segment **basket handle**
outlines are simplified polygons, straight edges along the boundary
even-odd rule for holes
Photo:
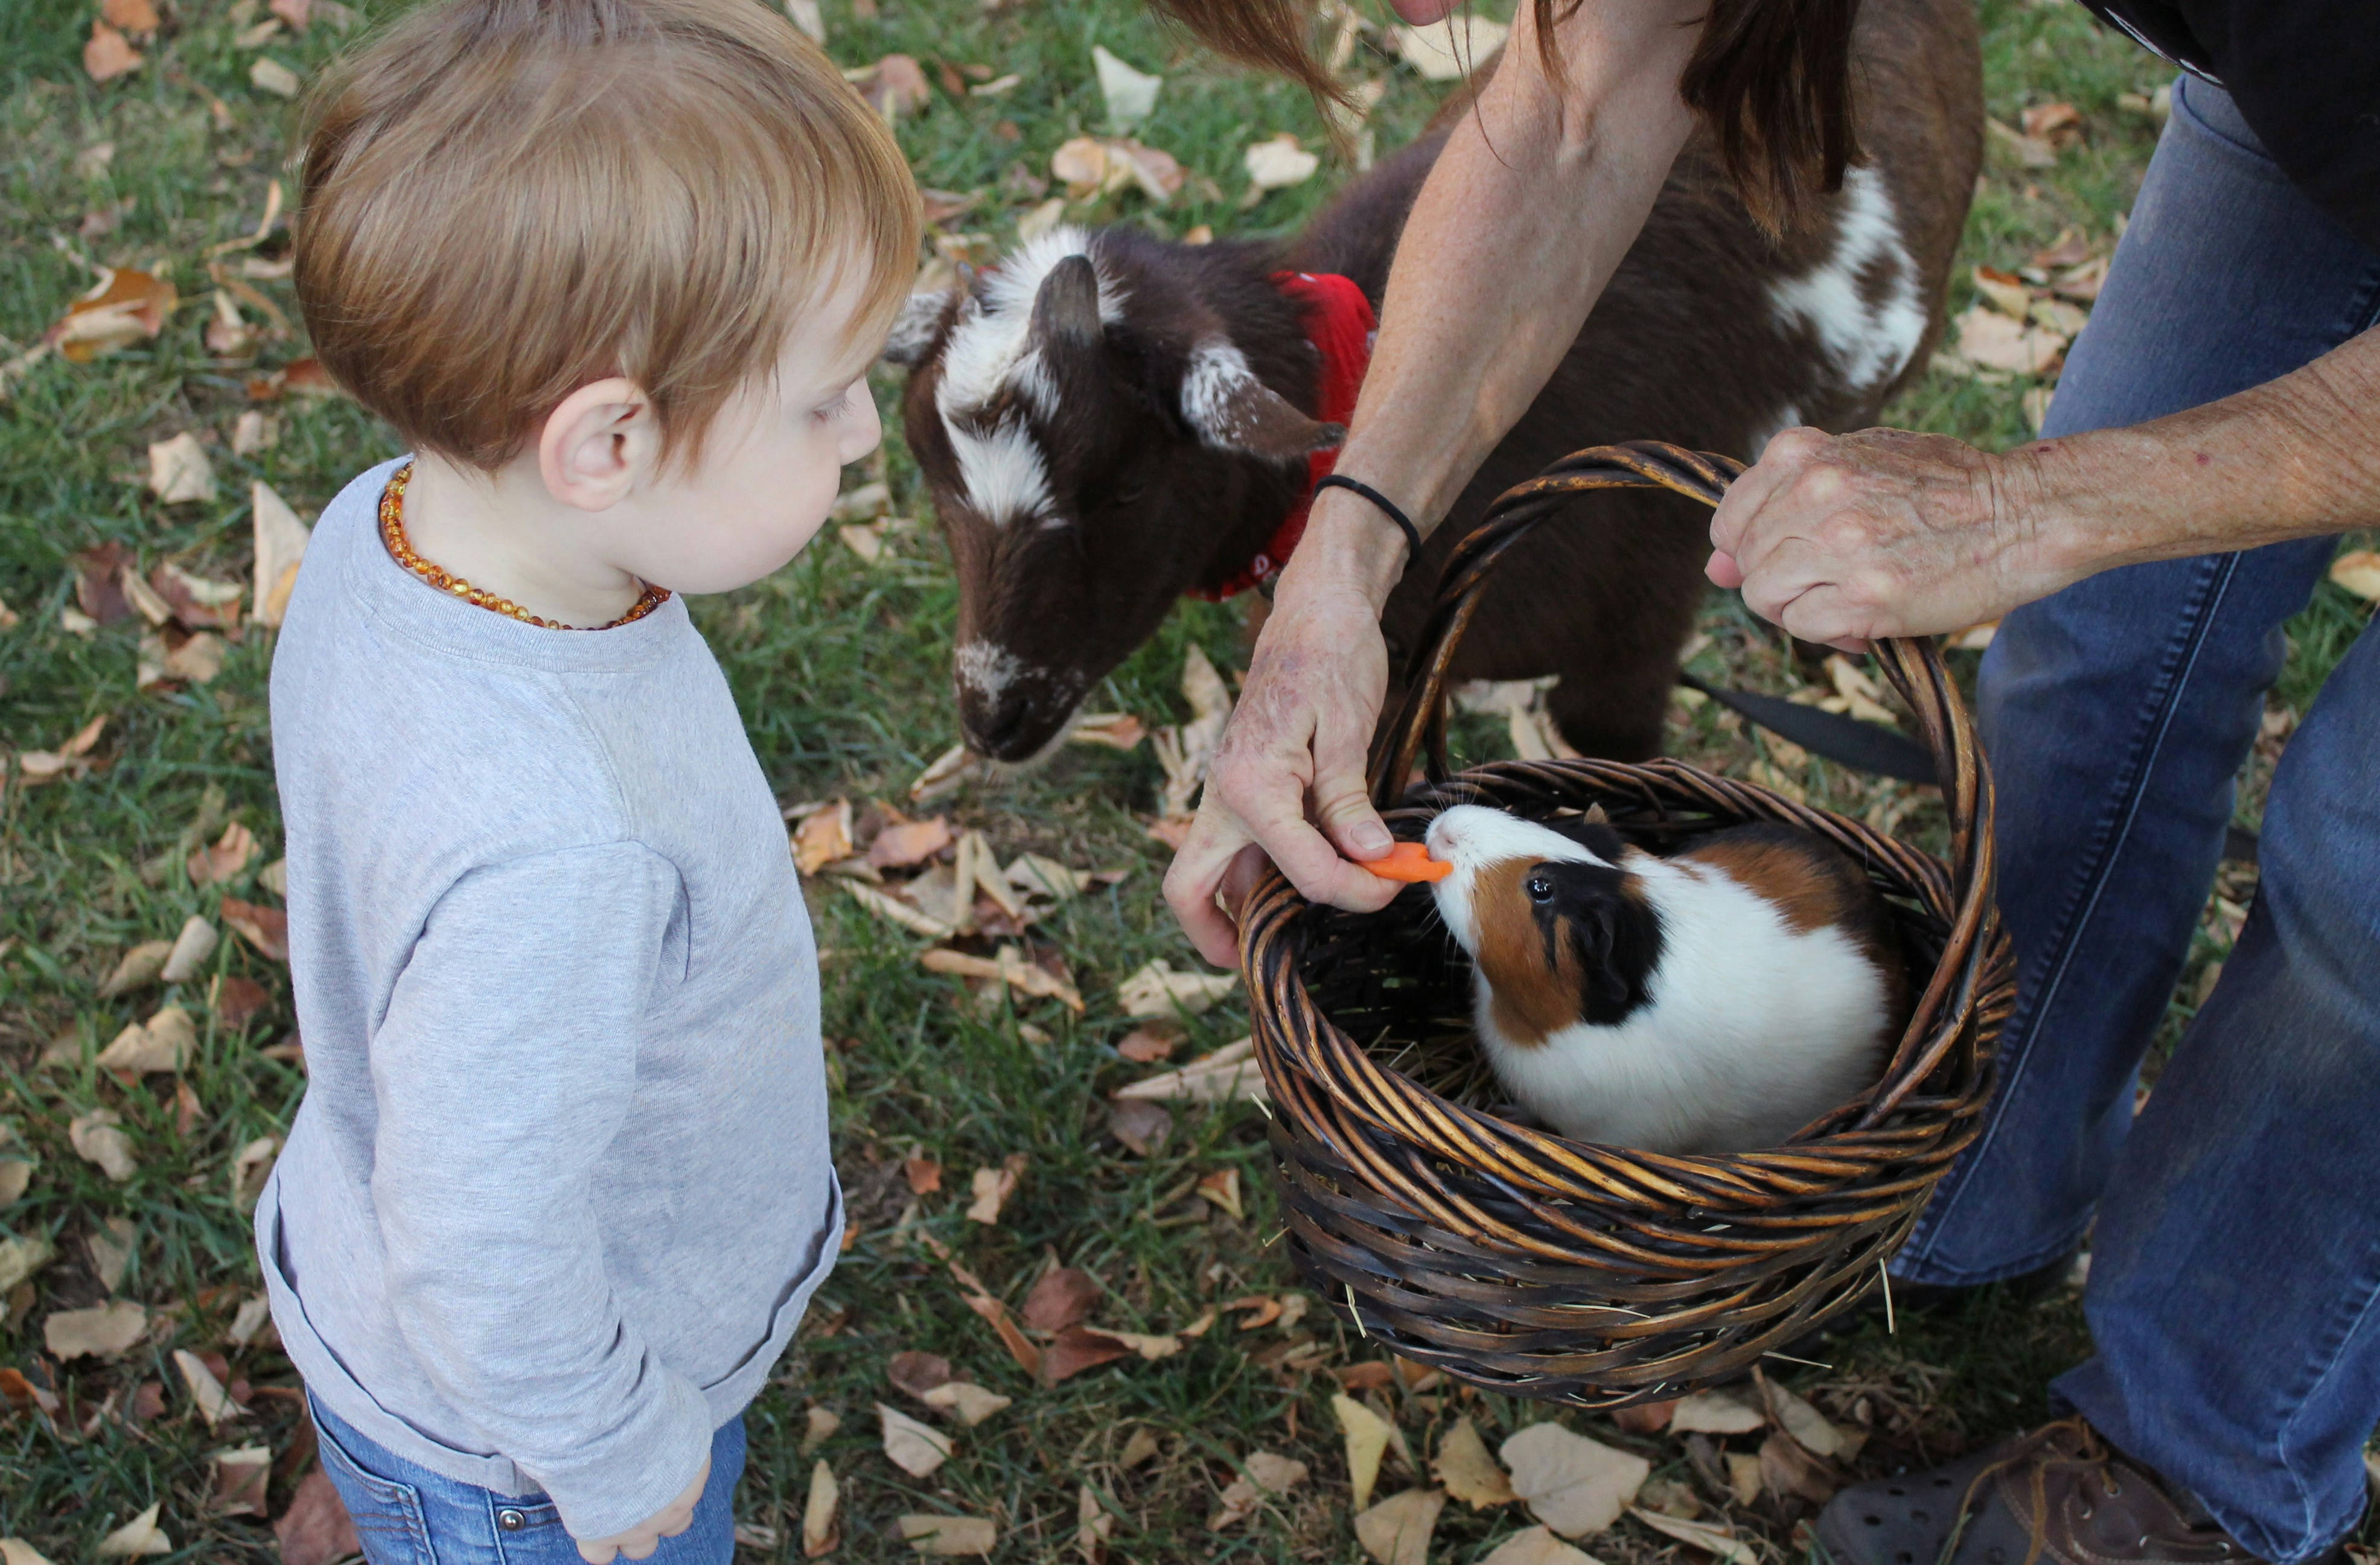
[[[1582,449],[1498,497],[1478,527],[1460,541],[1441,572],[1436,602],[1407,668],[1406,696],[1396,720],[1375,739],[1369,784],[1376,807],[1393,807],[1418,758],[1434,782],[1449,776],[1446,739],[1449,675],[1457,649],[1483,600],[1485,587],[1506,553],[1578,494],[1602,490],[1666,489],[1716,507],[1745,463],[1650,440]],[[1950,937],[1955,951],[1979,939],[1990,916],[1992,792],[1972,722],[1933,638],[1890,638],[1872,644],[1872,655],[1916,718],[1934,762],[1951,826],[1951,882],[1957,913]],[[1928,1049],[1928,1058],[1908,1059],[1905,1049],[1892,1062],[1864,1121],[1875,1123],[1931,1071],[1942,1049]],[[1944,1004],[1962,1002],[1947,961],[1920,1001],[1903,1044],[1919,1038]]]

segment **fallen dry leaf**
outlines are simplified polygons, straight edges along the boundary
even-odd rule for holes
[[[1143,1064],[1160,1062],[1170,1057],[1180,1042],[1180,1038],[1156,1027],[1144,1026],[1134,1029],[1115,1045],[1118,1054],[1128,1062]]]
[[[2058,149],[2045,139],[2028,135],[1994,118],[1986,117],[1985,127],[1990,134],[2007,146],[2023,167],[2036,169],[2054,167],[2058,162]]]
[[[800,819],[792,835],[793,852],[798,872],[805,877],[815,875],[826,865],[853,855],[857,851],[853,839],[853,810],[848,799],[840,798],[810,811]]]
[[[1821,1505],[1832,1498],[1839,1485],[1825,1462],[1806,1450],[1800,1441],[1782,1431],[1772,1433],[1763,1444],[1756,1458],[1764,1487],[1779,1498],[1799,1498]]]
[[[50,1561],[29,1543],[22,1539],[14,1537],[0,1537],[0,1565],[51,1565]],[[13,1376],[15,1371],[6,1371]]]
[[[254,560],[252,621],[264,626],[277,626],[283,623],[286,605],[310,537],[310,529],[274,491],[259,479],[251,485]]]
[[[928,1157],[914,1156],[905,1159],[903,1166],[904,1176],[913,1194],[920,1196],[940,1192],[941,1188],[943,1171],[939,1162]]]
[[[1678,1405],[1677,1399],[1624,1407],[1615,1410],[1612,1414],[1614,1424],[1626,1432],[1644,1435],[1658,1434],[1666,1428]]]
[[[937,1387],[920,1399],[928,1405],[940,1410],[955,1412],[965,1425],[972,1428],[1012,1404],[1013,1400],[968,1381],[954,1379]]]
[[[1481,1565],[1599,1565],[1593,1557],[1561,1541],[1547,1527],[1539,1525],[1520,1532],[1508,1538],[1481,1561]]]
[[[2341,553],[2332,562],[2327,576],[2331,582],[2352,594],[2369,601],[2380,601],[2380,552],[2370,550],[2355,550]]]
[[[94,18],[91,35],[82,49],[82,63],[87,73],[95,83],[103,83],[140,68],[145,58],[128,43],[123,33],[102,19]]]
[[[246,825],[236,821],[226,826],[215,844],[192,851],[187,865],[189,879],[195,886],[234,880],[261,851],[253,835]]]
[[[869,864],[879,869],[911,867],[924,863],[953,846],[955,838],[946,817],[935,817],[929,820],[903,822],[886,827],[871,843],[867,856]]]
[[[1079,1486],[1076,1519],[1075,1547],[1087,1565],[1103,1565],[1108,1541],[1112,1534],[1115,1518],[1107,1512],[1094,1489],[1087,1484]]]
[[[1261,1068],[1254,1057],[1253,1038],[1241,1040],[1194,1061],[1173,1071],[1161,1073],[1118,1089],[1111,1096],[1119,1101],[1228,1101],[1257,1099],[1265,1096]]]
[[[947,1434],[880,1402],[875,1404],[881,1426],[881,1446],[885,1455],[904,1471],[919,1479],[929,1475],[941,1466],[953,1453],[953,1441]]]
[[[895,1387],[921,1400],[937,1388],[950,1382],[953,1377],[952,1366],[945,1357],[916,1350],[908,1350],[893,1354],[887,1364],[887,1377]]]
[[[1239,1172],[1236,1169],[1226,1169],[1201,1178],[1196,1186],[1196,1193],[1203,1198],[1235,1219],[1245,1220],[1245,1212],[1241,1198]]]
[[[1305,1462],[1261,1450],[1250,1454],[1245,1464],[1245,1471],[1221,1493],[1219,1510],[1208,1519],[1208,1530],[1220,1531],[1238,1524],[1255,1512],[1266,1496],[1284,1497],[1306,1480],[1310,1471]],[[1148,1454],[1155,1454],[1155,1438],[1148,1437]],[[1148,1433],[1144,1430],[1135,1432],[1135,1440]],[[1136,1463],[1126,1461],[1127,1468]]]
[[[285,99],[296,98],[302,90],[302,79],[290,67],[268,56],[261,56],[251,64],[249,73],[249,82],[261,91]]]
[[[1444,22],[1425,28],[1393,27],[1390,32],[1397,56],[1428,81],[1459,81],[1502,46],[1509,33],[1508,25],[1459,11],[1450,15]]]
[[[1107,1124],[1108,1133],[1136,1155],[1145,1158],[1152,1156],[1162,1147],[1172,1130],[1173,1122],[1171,1113],[1152,1102],[1135,1099],[1116,1101],[1110,1110]]]
[[[2055,149],[2061,149],[2082,140],[2083,122],[2078,110],[2070,103],[2055,102],[2025,108],[2021,116],[2022,134],[2046,142]]]
[[[1116,749],[1128,752],[1138,747],[1147,735],[1147,729],[1138,717],[1127,712],[1105,712],[1079,715],[1068,729],[1068,742]]]
[[[964,1296],[967,1305],[991,1326],[1018,1365],[1030,1377],[1038,1377],[1042,1372],[1044,1356],[1038,1347],[1026,1336],[1002,1303],[978,1290]]]
[[[970,1220],[989,1226],[997,1224],[1004,1203],[1014,1193],[1029,1160],[1026,1153],[1011,1154],[998,1168],[978,1168],[971,1178],[972,1201],[965,1214]]]
[[[98,993],[100,999],[112,999],[134,989],[145,987],[158,980],[174,948],[174,941],[152,940],[128,948],[99,989]]]
[[[811,1474],[802,1523],[803,1557],[813,1559],[832,1551],[840,1540],[835,1523],[839,1498],[839,1486],[831,1466],[822,1459],[816,1462]]]
[[[2058,363],[2067,344],[2061,334],[2035,325],[2028,325],[1980,304],[1959,316],[1958,356],[1970,363],[1987,370],[2027,375],[2042,374]]]
[[[1414,1488],[1391,1497],[1354,1517],[1356,1539],[1378,1565],[1427,1565],[1429,1538],[1448,1497],[1440,1490]]]
[[[1652,1529],[1690,1546],[1713,1555],[1731,1565],[1759,1565],[1759,1554],[1751,1545],[1719,1527],[1633,1507],[1629,1513]]]
[[[1672,1413],[1668,1428],[1674,1435],[1699,1433],[1726,1436],[1754,1432],[1767,1425],[1767,1414],[1761,1407],[1731,1389],[1694,1394],[1680,1401]]]
[[[264,1294],[257,1294],[242,1302],[236,1312],[233,1321],[224,1333],[226,1342],[240,1346],[253,1345],[270,1321],[270,1302]]]
[[[113,1110],[101,1108],[72,1119],[69,1125],[69,1141],[78,1154],[102,1169],[111,1179],[120,1183],[129,1180],[139,1167],[131,1152],[129,1138],[122,1129],[120,1116]]]
[[[211,458],[195,434],[186,431],[164,442],[152,443],[148,448],[149,471],[148,485],[163,504],[212,502],[215,498],[216,487]]]
[[[0,1295],[12,1291],[54,1258],[55,1246],[45,1236],[25,1235],[0,1240]],[[21,1160],[11,1160],[0,1169],[30,1171],[31,1163]],[[20,1183],[16,1196],[8,1197],[12,1201],[23,1194]]]
[[[61,1360],[79,1356],[115,1357],[137,1344],[147,1331],[148,1318],[146,1308],[135,1301],[116,1300],[83,1309],[54,1312],[43,1319],[43,1343],[51,1355]]]
[[[221,936],[212,924],[195,914],[188,918],[173,943],[159,977],[165,983],[186,982],[199,975],[219,943]]]
[[[1351,1509],[1359,1511],[1367,1509],[1383,1456],[1390,1442],[1392,1426],[1375,1411],[1342,1391],[1333,1396],[1330,1403],[1343,1436],[1352,1493]]]
[[[1751,1505],[1758,1499],[1764,1488],[1762,1463],[1756,1455],[1734,1451],[1723,1452],[1729,1490],[1739,1505]]]
[[[228,977],[218,979],[210,990],[210,1007],[218,1022],[227,1032],[239,1033],[272,1003],[270,992],[261,985],[245,977]]]
[[[840,1429],[842,1422],[838,1414],[826,1408],[814,1405],[805,1410],[806,1427],[801,1448],[802,1455],[809,1455]]]
[[[111,1532],[95,1546],[93,1552],[97,1558],[131,1558],[171,1553],[174,1547],[169,1536],[158,1524],[163,1502],[156,1502],[131,1521]]]
[[[2020,321],[2027,319],[2032,301],[2031,292],[2022,278],[2012,273],[1981,265],[1973,268],[1971,275],[1976,290],[1991,304],[2011,318]]]
[[[161,25],[161,20],[152,0],[103,0],[101,15],[109,24],[128,33],[153,33]]]
[[[1772,1419],[1810,1452],[1820,1457],[1833,1457],[1843,1450],[1844,1435],[1799,1395],[1755,1369],[1755,1377]]]
[[[1171,1333],[1143,1334],[1113,1328],[1086,1328],[1090,1333],[1117,1341],[1146,1361],[1154,1362],[1175,1355],[1182,1350],[1183,1342],[1180,1337]]]
[[[1172,1018],[1179,1014],[1199,1014],[1233,991],[1239,982],[1236,973],[1212,974],[1176,971],[1163,959],[1153,959],[1124,980],[1118,988],[1118,997],[1130,1018]]]
[[[285,1513],[273,1525],[283,1565],[323,1565],[361,1553],[354,1524],[327,1474],[317,1466],[301,1480]]]
[[[1518,1498],[1506,1474],[1490,1454],[1472,1420],[1460,1416],[1441,1438],[1431,1474],[1450,1496],[1477,1510],[1511,1503]]]
[[[904,1514],[896,1520],[900,1535],[919,1554],[937,1557],[963,1557],[988,1555],[999,1541],[996,1525],[989,1519],[923,1514]]]
[[[1041,1378],[1044,1385],[1054,1386],[1084,1371],[1135,1354],[1132,1345],[1110,1334],[1077,1325],[1060,1331],[1040,1356]]]
[[[249,1141],[235,1155],[230,1171],[231,1188],[236,1206],[242,1211],[249,1210],[261,1193],[281,1145],[278,1135],[267,1135]]]
[[[1100,45],[1094,45],[1093,57],[1098,82],[1103,98],[1111,128],[1120,133],[1128,131],[1150,115],[1165,78],[1138,71]]]
[[[1512,1487],[1536,1518],[1565,1537],[1580,1537],[1606,1531],[1628,1507],[1651,1474],[1645,1459],[1602,1444],[1548,1421],[1531,1425],[1505,1440],[1499,1454],[1511,1473]]]
[[[100,1068],[133,1075],[184,1070],[198,1042],[195,1025],[186,1011],[176,1004],[161,1008],[146,1024],[133,1024],[124,1028],[93,1062]]]
[[[1227,686],[1201,648],[1195,641],[1186,648],[1180,686],[1194,713],[1191,722],[1161,728],[1153,738],[1153,749],[1167,777],[1160,794],[1160,817],[1169,820],[1187,818],[1201,790],[1234,706]]]
[[[220,904],[219,913],[224,921],[231,926],[259,952],[271,960],[285,962],[287,958],[287,918],[284,911],[225,897]]]
[[[244,1416],[244,1411],[230,1396],[221,1382],[204,1362],[187,1350],[176,1349],[174,1354],[174,1361],[194,1404],[204,1418],[211,1433],[224,1423],[235,1421]]]
[[[888,120],[919,110],[930,104],[932,91],[918,62],[910,55],[896,53],[885,55],[870,67],[844,74],[866,102]]]
[[[836,882],[864,907],[880,917],[931,940],[947,939],[958,932],[950,922],[934,916],[900,899],[853,880],[842,879]]]
[[[1025,1324],[1033,1330],[1055,1333],[1086,1320],[1103,1292],[1097,1279],[1086,1271],[1071,1268],[1054,1268],[1042,1274],[1029,1292],[1021,1312]]]

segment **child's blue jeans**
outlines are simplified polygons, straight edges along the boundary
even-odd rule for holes
[[[310,1394],[308,1399],[319,1437],[319,1460],[352,1517],[368,1565],[584,1565],[574,1542],[545,1496],[509,1497],[430,1472],[387,1451],[327,1410]],[[729,1565],[735,1551],[732,1494],[746,1462],[746,1435],[741,1416],[721,1426],[714,1435],[709,1478],[687,1532],[663,1540],[643,1565]]]
[[[1959,1285],[2008,1278],[2053,1261],[2096,1222],[2085,1305],[2097,1353],[2053,1389],[2131,1456],[2194,1492],[2228,1531],[2266,1560],[2298,1562],[2338,1540],[2364,1509],[2363,1446],[2380,1412],[2380,636],[2362,634],[2289,743],[2263,819],[2260,891],[2222,976],[2135,1122],[2137,1067],[2172,994],[2217,864],[2239,773],[2288,650],[2282,624],[2306,604],[2335,548],[2323,539],[2107,572],[2007,617],[1984,662],[1979,714],[1997,784],[2000,906],[2016,945],[2021,995],[2003,1037],[2000,1093],[1980,1140],[1939,1187],[1894,1272],[1918,1281]],[[2058,386],[2046,436],[2131,424],[2204,404],[2286,374],[2372,327],[2380,314],[2380,258],[2290,185],[2218,89],[2185,79],[2097,304]]]

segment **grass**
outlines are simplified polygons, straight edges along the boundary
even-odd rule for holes
[[[271,1559],[261,1523],[210,1513],[208,1452],[251,1438],[291,1450],[290,1368],[269,1348],[230,1349],[225,1371],[261,1389],[250,1421],[212,1437],[179,1389],[172,1350],[212,1351],[258,1280],[231,1167],[240,1149],[285,1127],[305,1086],[298,1066],[264,1051],[292,1028],[285,971],[231,938],[195,981],[105,1000],[98,989],[122,952],[257,886],[194,887],[183,859],[235,820],[280,855],[264,697],[270,634],[249,634],[212,682],[136,689],[138,620],[72,632],[74,552],[107,542],[217,578],[247,577],[249,481],[263,480],[310,516],[355,471],[394,449],[389,434],[343,401],[294,398],[269,405],[279,443],[247,457],[227,448],[251,370],[207,351],[205,249],[249,231],[288,152],[289,105],[249,83],[259,52],[310,75],[342,44],[334,25],[242,48],[254,1],[183,0],[140,72],[97,88],[76,57],[92,9],[81,0],[16,0],[0,21],[0,357],[33,341],[90,279],[85,260],[168,274],[189,301],[157,340],[84,366],[41,365],[0,410],[0,596],[20,621],[0,636],[0,730],[9,749],[54,748],[95,716],[109,717],[89,776],[0,794],[0,1125],[38,1159],[26,1196],[0,1212],[7,1234],[52,1243],[56,1257],[6,1294],[0,1360],[64,1401],[58,1416],[0,1410],[0,1535],[21,1536],[64,1565],[153,1502],[181,1559]],[[1114,982],[1151,957],[1189,958],[1155,893],[1165,855],[1141,831],[1160,774],[1148,752],[1075,751],[1005,793],[961,796],[953,811],[1000,846],[1131,873],[1065,907],[1046,931],[1082,981],[1089,1009],[987,1013],[843,897],[818,895],[840,1161],[864,1229],[750,1419],[753,1453],[738,1511],[751,1526],[795,1532],[813,1461],[827,1461],[844,1485],[842,1559],[906,1558],[889,1519],[917,1510],[994,1517],[1006,1560],[1068,1556],[1083,1488],[1112,1514],[1122,1559],[1355,1559],[1324,1377],[1271,1372],[1259,1360],[1283,1335],[1220,1327],[1172,1360],[1099,1369],[1041,1391],[1015,1369],[930,1253],[943,1244],[1014,1304],[1050,1256],[1105,1280],[1102,1323],[1159,1332],[1236,1296],[1290,1289],[1255,1112],[1187,1109],[1157,1155],[1135,1158],[1103,1134],[1108,1092],[1126,1079]],[[1156,28],[1132,0],[1043,0],[989,13],[975,0],[827,0],[832,49],[849,67],[897,51],[1024,77],[1003,98],[939,96],[900,130],[922,184],[991,196],[961,222],[960,250],[996,251],[1063,140],[1101,127],[1092,43],[1169,78],[1143,137],[1205,177],[1162,212],[1126,194],[1076,213],[1172,233],[1291,231],[1346,173],[1298,93],[1226,68]],[[954,591],[939,543],[921,527],[872,567],[829,542],[753,588],[696,606],[782,799],[893,798],[955,733],[945,672]],[[2104,245],[2131,197],[2155,127],[2117,102],[2156,83],[2151,62],[2065,6],[1985,0],[1990,109],[2005,122],[2050,99],[2078,105],[2087,135],[2053,170],[2022,170],[1997,146],[1968,230],[1968,260],[2010,267],[2070,226]],[[2088,1351],[2073,1299],[2032,1307],[1994,1296],[1844,1343],[1834,1368],[1793,1377],[1831,1413],[1874,1425],[1859,1473],[1959,1450],[2038,1419],[2046,1377]],[[932,1351],[1018,1405],[971,1433],[931,1481],[911,1482],[876,1454],[872,1415],[890,1353]],[[106,1296],[86,1242],[108,1219],[131,1222],[134,1256],[115,1292],[151,1308],[149,1338],[115,1361],[46,1359],[42,1320]],[[1173,687],[1189,641],[1228,667],[1243,661],[1236,609],[1186,604],[1094,701],[1162,722],[1186,716]],[[2022,386],[1937,372],[1897,409],[1898,421],[1998,445],[2023,438]],[[199,1050],[179,1077],[125,1086],[89,1062],[120,1028],[172,1001],[200,1017]],[[2301,713],[2366,615],[2327,586],[2300,621],[2277,702]],[[1260,1447],[1308,1461],[1315,1480],[1233,1532],[1204,1525],[1235,1462]],[[1705,672],[1775,690],[1802,678],[1774,636],[1715,596]],[[141,487],[146,445],[188,430],[208,442],[221,486],[215,501],[166,507]],[[1244,209],[1243,147],[1281,128],[1326,152],[1325,176]],[[1398,1417],[1421,1450],[1457,1410],[1498,1434],[1546,1415],[1530,1403],[1400,1392]],[[1737,771],[1779,754],[1711,710],[1677,710],[1679,752]],[[70,1149],[68,1122],[103,1107],[121,1115],[140,1168],[118,1183]],[[1427,118],[1438,91],[1366,55],[1358,66],[1390,83],[1373,123],[1387,148]],[[996,1228],[965,1219],[966,1173],[1023,1152],[1025,1176]],[[1519,1522],[1456,1508],[1439,1523],[1435,1558],[1474,1561]],[[1859,812],[1895,804],[1893,790],[1808,762],[1795,774],[1815,801]],[[1807,1505],[1766,1500],[1736,1515],[1774,1554],[1791,1555]],[[210,985],[237,977],[262,984],[270,1003],[236,1028],[208,1006]],[[1182,1197],[1190,1180],[1238,1169],[1245,1219]],[[1627,1523],[1594,1546],[1612,1562],[1652,1560],[1673,1547]],[[1297,1326],[1339,1366],[1370,1356],[1317,1310]],[[1687,1478],[1680,1447],[1565,1416]],[[945,1192],[916,1200],[892,1171],[913,1155],[949,1170]],[[1192,1049],[1239,1037],[1245,1015],[1228,1003],[1193,1025]],[[2214,924],[2180,989],[2175,1025],[2224,943]],[[801,1450],[810,1407],[838,1412],[843,1427],[812,1453]],[[915,476],[896,447],[883,464],[903,509],[916,516]],[[121,1416],[149,1382],[164,1388],[163,1413],[136,1424]],[[1460,734],[1474,757],[1497,753],[1499,732],[1474,721]],[[1159,1438],[1158,1455],[1126,1471],[1122,1455],[1140,1430]],[[260,369],[302,353],[292,337],[263,344]],[[2242,809],[2252,822],[2264,776],[2252,766]],[[288,309],[285,284],[255,285]]]

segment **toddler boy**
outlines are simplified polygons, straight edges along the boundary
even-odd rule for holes
[[[414,454],[358,477],[322,515],[275,651],[271,702],[286,840],[292,972],[310,1082],[255,1225],[275,1323],[308,1387],[329,1472],[375,1565],[462,1560],[729,1559],[742,1418],[837,1253],[842,1207],[829,1157],[815,950],[776,804],[682,594],[733,589],[779,568],[815,534],[848,464],[876,446],[880,428],[865,378],[915,266],[917,197],[892,138],[815,48],[755,0],[449,0],[405,18],[327,80],[310,111],[294,275],[319,358],[356,400],[394,425]]]

